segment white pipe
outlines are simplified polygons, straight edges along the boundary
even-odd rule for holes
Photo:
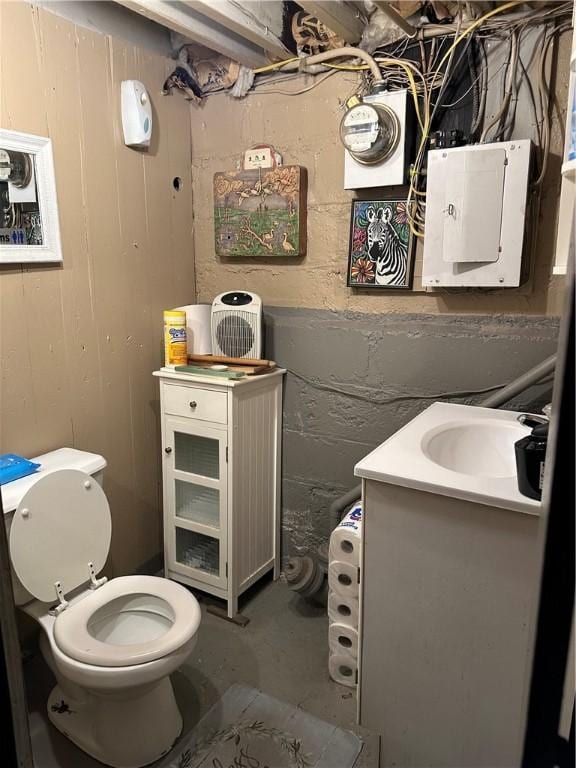
[[[295,62],[291,62],[282,67],[283,72],[298,69],[302,66],[310,66],[323,63],[330,60],[344,57],[355,58],[359,58],[369,66],[374,78],[375,82],[383,82],[383,77],[378,65],[371,55],[362,49],[348,46],[335,49],[318,54],[302,58]]]
[[[480,407],[496,408],[540,381],[546,376],[550,374],[554,371],[556,363],[556,355],[553,355],[548,358],[514,380],[497,392],[491,395],[478,403]]]

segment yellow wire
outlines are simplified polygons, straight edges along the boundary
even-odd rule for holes
[[[289,63],[302,60],[299,57],[293,57],[288,59],[268,65],[253,70],[254,74],[262,73],[274,70],[280,68]]]
[[[513,0],[502,5],[485,14],[474,22],[465,30],[455,38],[452,44],[445,53],[436,68],[435,75],[431,85],[431,90],[433,90],[439,71],[454,49],[463,39],[491,17],[510,9],[520,4],[523,0]],[[416,155],[416,160],[414,166],[416,169],[421,161],[423,151],[428,138],[430,123],[430,114],[428,110],[425,130],[422,131],[421,140]],[[412,232],[416,237],[423,237],[423,233],[418,232],[414,227],[412,214],[410,212],[409,219],[409,225]],[[409,202],[412,194],[419,194],[419,192],[414,186],[414,174],[410,180],[409,197]]]
[[[465,30],[461,34],[457,36],[452,44],[445,53],[435,70],[438,71],[445,62],[454,48],[468,35],[489,18],[504,11],[508,10],[522,3],[524,0],[512,0],[500,6],[485,14],[474,22]]]
[[[417,118],[422,131],[424,131],[424,124],[421,117],[416,84],[411,68],[403,62],[389,59],[379,60],[379,66],[381,62],[384,66],[391,65],[398,66],[404,69],[408,78],[410,84],[410,88],[416,111]],[[368,65],[342,65],[332,64],[324,62],[322,65],[333,69],[349,71],[354,71],[369,70]],[[419,73],[422,79],[425,96],[427,96],[426,85],[421,73]]]

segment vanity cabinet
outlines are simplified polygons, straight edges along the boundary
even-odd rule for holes
[[[538,541],[540,503],[520,495],[514,473],[514,441],[521,436],[516,413],[437,402],[362,460],[354,472],[362,479],[363,531],[360,597],[359,724],[381,735],[380,768],[506,768],[521,764],[523,727],[531,659],[530,621],[537,602],[540,561]],[[493,439],[475,440],[451,452],[451,440],[490,428]],[[496,450],[496,461],[488,460],[488,450]],[[467,424],[465,432],[456,432],[461,424]]]
[[[269,570],[274,569],[274,578],[279,575],[281,408],[283,370],[238,380],[190,375],[163,369],[154,374],[160,381],[163,482],[165,575],[188,586],[207,592],[227,601],[228,616],[232,617],[237,613],[238,596]]]

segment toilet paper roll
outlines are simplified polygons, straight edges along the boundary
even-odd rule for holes
[[[357,660],[348,655],[338,654],[330,654],[328,662],[328,666],[330,677],[336,682],[349,687],[355,687],[357,674]]]
[[[331,560],[339,560],[359,566],[362,537],[362,502],[357,502],[331,534],[330,543],[329,556]]]
[[[357,629],[359,624],[359,604],[357,598],[346,596],[330,591],[328,598],[328,616],[330,621],[340,623]]]
[[[188,354],[212,354],[211,331],[211,304],[197,304],[178,307],[177,309],[186,312],[187,342]]]
[[[330,589],[338,594],[357,598],[359,593],[358,572],[358,568],[352,564],[344,562],[340,560],[333,560],[329,562],[328,571],[328,580]]]
[[[341,623],[332,622],[329,627],[329,646],[331,653],[338,655],[350,656],[357,660],[358,654],[358,633],[356,629]]]

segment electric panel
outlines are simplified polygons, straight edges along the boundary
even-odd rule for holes
[[[529,140],[513,141],[434,150],[428,153],[426,210],[422,282],[424,286],[433,287],[449,286],[458,287],[516,287],[520,285],[529,174],[531,144]]]

